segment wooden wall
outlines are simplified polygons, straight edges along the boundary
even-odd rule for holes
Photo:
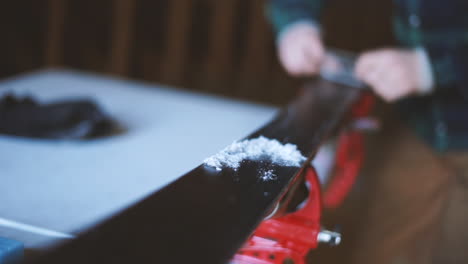
[[[47,0],[22,0],[18,1],[3,1],[0,5],[0,78],[42,67],[59,66],[173,85],[190,89],[259,101],[280,104],[285,102],[295,94],[294,88],[300,80],[294,80],[286,76],[277,62],[272,32],[264,17],[264,0]],[[330,45],[356,51],[393,43],[390,32],[390,0],[334,0],[324,14],[326,41]]]

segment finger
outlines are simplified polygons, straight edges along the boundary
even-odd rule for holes
[[[288,73],[292,75],[296,75],[300,74],[301,70],[301,60],[302,60],[301,56],[298,56],[297,53],[298,53],[297,48],[284,48],[279,50],[279,55],[280,61],[283,67]]]
[[[368,74],[374,70],[376,66],[376,60],[371,56],[367,54],[368,55],[363,55],[359,57],[356,63],[355,70],[355,74],[357,78],[364,80]]]
[[[307,75],[312,75],[317,73],[319,68],[318,58],[314,56],[306,56],[308,57],[304,57],[304,62],[303,73]]]
[[[371,86],[375,86],[379,84],[391,81],[394,76],[399,71],[392,67],[390,62],[383,57],[385,56],[376,55],[372,55],[365,58],[360,66],[358,78],[366,83]]]
[[[301,75],[305,76],[310,75],[312,75],[316,73],[316,60],[317,60],[314,54],[310,54],[305,47],[302,47],[296,56],[297,56],[296,60],[298,64],[299,70]]]
[[[310,65],[305,59],[301,61],[298,71],[298,76],[309,76],[314,74],[315,73],[312,65]]]
[[[376,94],[378,94],[384,101],[389,102],[393,102],[407,95],[405,91],[407,91],[407,83],[403,80],[397,75],[393,75],[384,79],[376,84],[373,88]]]
[[[380,89],[384,90],[380,93],[385,93],[388,100],[392,101],[400,98],[407,95],[410,90],[408,89],[410,84],[407,77],[406,77],[404,72],[396,68],[392,68],[391,70],[381,73],[379,76],[380,79],[378,80],[380,87]]]
[[[356,62],[355,67],[355,75],[359,77],[365,74],[367,73],[365,72],[372,71],[382,60],[382,52],[379,50],[375,50],[377,51],[372,51],[366,52],[359,56]]]
[[[303,56],[299,56],[295,59],[290,61],[289,65],[287,66],[288,70],[289,73],[295,76],[306,76],[311,74],[310,64],[309,66]]]
[[[320,52],[320,48],[308,46],[303,48],[304,63],[306,64],[306,68],[305,69],[307,73],[312,74],[317,73],[323,58],[323,54]]]
[[[377,66],[373,66],[373,67],[363,72],[359,78],[360,79],[365,83],[372,87],[379,85],[385,78],[385,73],[381,68]]]
[[[392,102],[396,96],[392,89],[393,85],[390,83],[385,83],[379,82],[372,86],[371,87],[375,94],[386,102]]]
[[[316,59],[318,63],[321,63],[324,58],[325,54],[325,50],[321,42],[320,41],[316,41],[314,45],[312,45],[308,48],[308,52],[309,50],[311,54],[315,55]]]
[[[402,97],[400,93],[399,93],[397,89],[393,89],[395,88],[395,84],[388,84],[388,86],[386,87],[381,87],[380,94],[382,99],[385,101],[390,103],[393,102]]]

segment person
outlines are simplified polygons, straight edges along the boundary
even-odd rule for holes
[[[468,121],[468,108],[465,103],[468,98],[468,39],[466,35],[468,28],[468,1],[460,0],[450,0],[442,2],[435,0],[395,0],[394,32],[401,46],[393,48],[385,48],[364,52],[358,59],[356,65],[356,76],[372,87],[375,93],[388,102],[392,102],[413,96],[400,104],[406,107],[414,104],[417,116],[411,116],[411,120],[419,120],[418,130],[423,137],[439,150],[458,148],[468,148],[468,137],[460,137],[458,129],[460,124]],[[269,0],[267,12],[277,34],[278,54],[281,62],[287,72],[294,76],[304,76],[316,74],[325,54],[325,49],[321,36],[319,19],[320,13],[327,1],[323,0]],[[459,107],[465,111],[460,114]]]
[[[460,263],[468,261],[468,253],[459,245],[468,242],[468,232],[461,232],[463,221],[468,221],[468,153],[468,72],[468,0],[394,0],[393,24],[395,37],[399,46],[366,51],[358,56],[355,66],[355,76],[369,86],[377,96],[387,102],[394,104],[407,124],[439,154],[425,155],[426,159],[413,157],[409,152],[402,155],[419,162],[437,161],[450,172],[450,177],[443,176],[441,171],[432,169],[433,178],[430,190],[416,202],[411,193],[400,199],[395,208],[411,205],[413,211],[407,214],[406,218],[400,221],[401,225],[388,228],[387,233],[383,234],[378,230],[368,231],[381,238],[393,232],[394,237],[403,233],[394,231],[404,225],[413,226],[413,237],[419,237],[414,233],[427,231],[435,226],[437,221],[441,221],[440,233],[432,238],[432,242],[420,247],[424,249],[426,255],[425,260],[438,260],[444,263]],[[271,22],[275,31],[278,57],[285,70],[292,76],[312,76],[317,74],[326,56],[326,48],[323,41],[320,17],[322,11],[330,1],[322,0],[268,0],[267,5],[267,17]],[[409,263],[423,263],[423,257],[401,259],[402,249],[395,249],[392,258],[384,259],[376,257],[373,262],[361,260],[356,263]],[[423,224],[413,218],[423,215],[427,215],[429,209],[437,216],[431,226]],[[378,241],[371,241],[367,249],[381,252],[381,256],[389,253],[391,249],[377,248]],[[427,147],[415,141],[401,139],[400,142],[408,142],[414,147],[410,150],[423,149]],[[407,172],[400,171],[401,178],[411,176],[415,171],[408,168]],[[444,253],[435,254],[434,246],[448,251]],[[435,201],[433,208],[428,209],[425,204]],[[402,132],[400,134],[411,137],[412,133]],[[406,145],[398,144],[403,149],[409,149]],[[419,227],[409,222],[419,222]],[[420,172],[425,168],[418,168]]]

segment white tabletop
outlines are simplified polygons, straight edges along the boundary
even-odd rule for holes
[[[123,135],[84,142],[29,139],[0,135],[0,236],[22,240],[29,247],[41,247],[62,237],[71,236],[118,212],[172,181],[198,165],[205,158],[215,153],[233,141],[242,138],[271,119],[277,110],[273,107],[195,93],[149,84],[68,71],[41,71],[0,82],[0,94],[13,91],[16,95],[31,95],[45,103],[68,98],[83,97],[94,99],[103,109],[128,129]]]

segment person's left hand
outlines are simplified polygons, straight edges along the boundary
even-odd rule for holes
[[[356,63],[355,73],[357,77],[373,88],[374,92],[387,102],[392,102],[401,98],[414,94],[423,93],[428,90],[427,85],[427,74],[424,72],[427,64],[415,50],[393,49],[380,49],[374,51],[366,52],[359,57]]]

